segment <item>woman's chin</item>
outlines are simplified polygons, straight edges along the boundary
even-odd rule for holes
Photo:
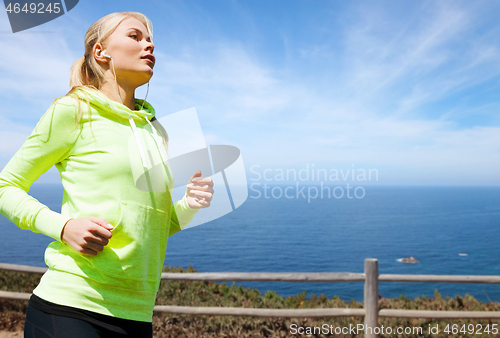
[[[153,76],[153,72],[151,68],[151,72],[147,75],[143,77],[138,81],[137,86],[138,87],[142,86],[148,83],[152,77]]]

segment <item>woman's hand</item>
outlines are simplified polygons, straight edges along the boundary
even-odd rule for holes
[[[213,187],[213,181],[211,177],[201,177],[201,172],[199,169],[193,176],[188,183],[186,192],[187,200],[189,207],[197,209],[209,207],[214,192]]]
[[[64,225],[61,235],[61,240],[82,254],[95,256],[107,245],[112,235],[111,230],[114,228],[105,219],[96,217],[87,217],[85,218],[71,219]]]

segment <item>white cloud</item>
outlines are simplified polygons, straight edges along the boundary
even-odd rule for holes
[[[23,132],[2,130],[0,133],[0,158],[6,163],[14,154],[21,146],[24,142],[29,134]]]
[[[8,53],[0,53],[0,70],[3,80],[0,85],[2,92],[8,92],[14,95],[20,95],[26,98],[41,97],[49,93],[59,92],[64,85],[69,86],[69,69],[74,58],[68,49],[64,39],[59,35],[51,33],[41,33],[39,34],[5,34],[0,36],[2,45],[9,46]]]
[[[195,106],[208,144],[228,144],[238,146],[247,165],[258,164],[269,167],[302,167],[307,163],[322,163],[331,167],[354,164],[379,167],[387,180],[397,182],[500,183],[498,172],[500,131],[498,126],[461,125],[456,119],[473,116],[480,110],[483,116],[493,115],[498,105],[494,102],[482,102],[479,95],[471,105],[462,101],[442,103],[447,99],[477,88],[500,75],[500,44],[494,38],[500,27],[481,27],[480,11],[464,2],[414,3],[415,15],[403,15],[369,2],[355,3],[349,8],[352,20],[336,33],[345,40],[334,42],[326,39],[323,44],[292,40],[294,36],[285,36],[290,43],[285,57],[295,66],[289,68],[271,63],[268,57],[241,41],[213,40],[202,42],[190,40],[182,45],[168,45],[158,33],[155,37],[157,63],[148,98],[157,111],[158,117]],[[35,100],[59,95],[67,89],[69,67],[76,58],[75,48],[65,36],[45,34],[0,38],[18,52],[17,69],[11,70],[13,61],[6,53],[0,55],[0,72],[6,80],[0,86],[6,96],[21,96]],[[12,152],[19,141],[13,141],[0,149],[2,157]],[[11,134],[2,132],[1,140],[19,140],[23,132]],[[136,94],[143,98],[146,89],[142,88]],[[252,27],[253,34],[259,33],[257,25]],[[483,38],[476,38],[479,27]],[[168,46],[169,50],[161,50],[161,46]]]
[[[401,168],[399,176],[411,179],[419,168],[433,168],[432,176],[446,176],[450,169],[460,167],[464,173],[478,167],[489,175],[483,176],[500,184],[499,179],[489,167],[495,164],[490,159],[498,154],[494,135],[496,128],[480,128],[457,130],[453,119],[444,119],[437,116],[428,119],[391,113],[382,107],[393,107],[393,102],[381,101],[378,106],[373,106],[371,100],[362,101],[366,97],[362,92],[350,97],[330,97],[317,94],[314,89],[285,77],[268,66],[261,64],[242,48],[214,47],[209,53],[197,54],[194,46],[192,51],[178,56],[170,55],[165,67],[160,74],[162,78],[159,91],[167,94],[161,103],[178,99],[183,102],[201,101],[203,107],[197,107],[203,129],[214,135],[221,135],[231,145],[231,134],[234,141],[241,143],[244,159],[250,163],[273,166],[300,166],[306,162],[327,161],[334,163],[365,163],[380,166],[392,166]],[[433,81],[431,77],[422,79],[430,85],[427,89],[417,85],[408,93],[399,93],[391,99],[407,106],[405,110],[414,111],[430,100],[437,100],[453,90],[482,81],[482,77],[472,77],[477,67],[484,67],[484,62],[491,62],[496,49],[492,48],[485,54],[480,53],[451,70],[452,78],[446,81],[446,72]],[[398,82],[408,81],[411,72],[406,64],[391,64],[387,59],[381,69],[398,73]],[[425,59],[424,49],[432,52],[431,45],[445,44],[446,38],[422,38],[419,57]],[[414,64],[421,62],[419,67],[423,69],[431,63],[414,57]],[[384,73],[375,64],[366,69]],[[383,94],[390,97],[392,90],[387,86]],[[359,68],[345,71],[354,72],[360,77]],[[456,20],[442,27],[449,28],[452,24],[458,24]],[[479,177],[470,177],[471,183]],[[442,16],[436,16],[436,20],[441,20]]]

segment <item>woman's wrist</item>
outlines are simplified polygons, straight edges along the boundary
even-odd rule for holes
[[[74,219],[72,218],[71,218],[67,220],[63,227],[61,231],[61,236],[60,236],[62,244],[63,243],[65,243],[63,239],[64,233],[65,228],[68,223],[72,220]]]

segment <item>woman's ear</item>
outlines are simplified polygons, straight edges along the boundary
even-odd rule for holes
[[[102,62],[106,63],[109,61],[110,57],[106,55],[105,51],[103,49],[101,44],[100,43],[96,43],[93,48],[93,53],[94,57],[98,62]]]

